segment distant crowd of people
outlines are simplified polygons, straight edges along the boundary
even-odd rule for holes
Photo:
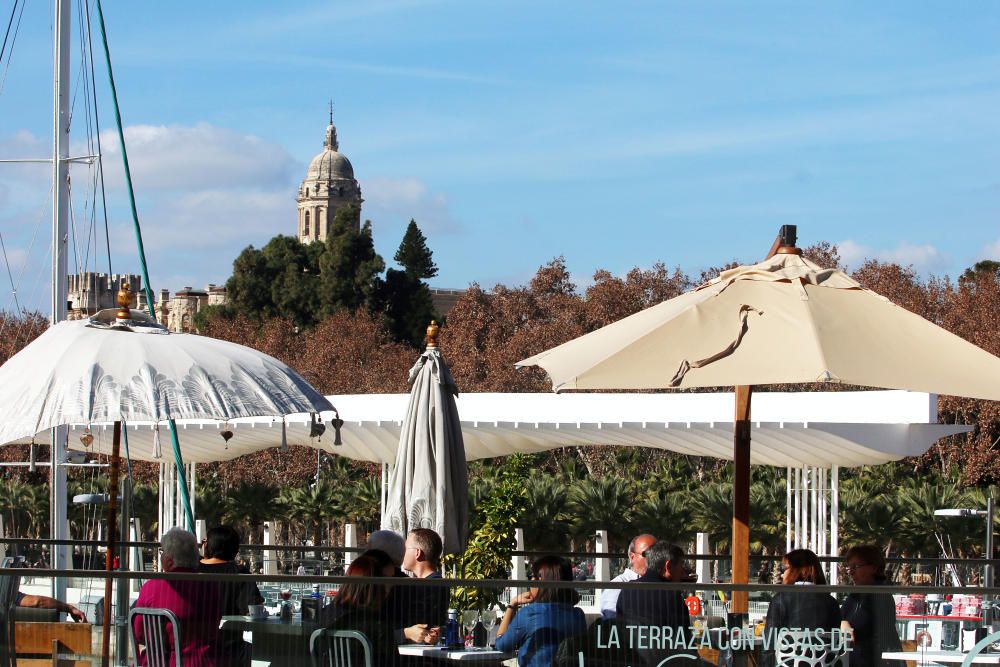
[[[414,665],[420,660],[399,655],[400,644],[437,644],[448,618],[449,588],[418,584],[417,580],[441,579],[442,540],[432,529],[415,529],[404,537],[388,530],[372,533],[363,552],[350,563],[345,576],[365,580],[345,583],[318,612],[315,626],[359,631],[369,638],[375,665]],[[646,626],[692,632],[691,613],[679,588],[656,586],[605,590],[600,600],[601,617],[589,629],[574,588],[556,585],[575,579],[571,562],[554,555],[533,560],[530,578],[541,583],[514,597],[505,608],[497,630],[496,649],[517,654],[520,667],[577,666],[579,652],[592,655],[603,631],[606,643],[613,627]],[[239,631],[218,630],[223,615],[247,615],[251,606],[264,602],[255,584],[246,581],[220,582],[208,576],[181,580],[150,580],[143,585],[136,606],[170,609],[182,626],[182,664],[193,667],[244,667],[250,664],[250,647]],[[849,667],[903,667],[880,658],[883,651],[900,650],[891,594],[851,593],[840,606],[829,593],[779,592],[769,604],[764,632],[777,633],[781,628],[839,630],[845,620],[854,633]],[[168,531],[162,539],[161,562],[163,571],[232,575],[246,570],[236,563],[241,536],[229,526],[219,526],[210,530],[201,551],[193,533],[177,528]],[[646,583],[692,583],[694,579],[682,548],[647,534],[636,536],[628,546],[628,567],[612,581]],[[847,552],[845,567],[857,585],[885,585],[885,560],[878,546],[855,546]],[[782,582],[792,587],[826,584],[819,558],[808,549],[790,551],[782,560]],[[618,647],[628,664],[657,666],[667,660],[692,664],[700,662],[697,652],[682,646],[648,645]],[[773,649],[764,653],[764,665],[774,665]],[[134,629],[141,642],[142,626],[137,621]],[[137,664],[146,664],[141,653]]]

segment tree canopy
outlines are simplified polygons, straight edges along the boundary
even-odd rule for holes
[[[435,314],[430,291],[424,280],[437,275],[438,270],[424,236],[415,221],[411,219],[395,257],[400,269],[391,268],[383,275],[386,263],[375,250],[371,221],[360,222],[360,208],[350,205],[337,211],[330,224],[327,237],[323,243],[302,243],[294,237],[276,236],[260,249],[250,246],[243,250],[234,262],[232,275],[227,282],[228,304],[203,309],[196,318],[196,327],[204,331],[215,318],[230,319],[240,315],[261,323],[273,318],[288,320],[298,327],[311,328],[325,318],[341,312],[354,313],[361,310],[384,318],[389,332],[395,340],[419,346],[423,331]]]

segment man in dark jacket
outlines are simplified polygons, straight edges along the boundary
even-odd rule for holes
[[[697,652],[686,648],[693,631],[688,610],[685,604],[681,591],[652,588],[648,590],[636,589],[623,590],[617,603],[617,616],[627,624],[635,627],[627,637],[622,638],[622,642],[630,642],[631,646],[643,659],[646,667],[654,667],[669,658],[671,667],[689,667],[698,664]],[[688,581],[688,573],[684,565],[684,552],[680,548],[665,541],[659,541],[647,549],[644,554],[647,565],[646,571],[635,583],[679,583]]]

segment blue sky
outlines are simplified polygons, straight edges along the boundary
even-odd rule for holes
[[[306,3],[108,3],[105,12],[155,289],[224,282],[240,249],[295,230],[295,191],[310,159],[321,149],[328,99],[332,97],[341,145],[361,182],[379,251],[389,261],[411,216],[425,232],[441,271],[436,286],[523,284],[540,265],[561,254],[582,287],[598,267],[618,273],[662,261],[694,273],[707,266],[760,259],[781,224],[798,224],[801,243],[838,242],[849,265],[873,256],[912,265],[923,274],[956,275],[979,258],[1000,258],[1000,8],[996,3],[905,2],[855,3],[485,3],[404,1]],[[28,3],[0,98],[0,158],[44,156],[51,141],[51,21],[46,3]],[[0,165],[0,226],[23,302],[45,305],[49,178],[45,168]],[[105,134],[115,270],[136,270],[115,143]],[[78,234],[85,235],[87,169],[74,169]],[[113,112],[102,91],[102,125],[109,130]],[[0,281],[0,309],[12,306],[6,279]],[[85,134],[79,122],[73,130],[81,152]]]

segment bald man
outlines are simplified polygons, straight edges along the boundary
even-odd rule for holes
[[[640,534],[633,538],[629,545],[628,550],[629,567],[610,581],[615,582],[628,582],[635,581],[646,572],[646,565],[645,552],[658,540],[651,534]],[[614,618],[617,613],[617,605],[621,589],[605,589],[602,595],[600,605],[603,618]]]

